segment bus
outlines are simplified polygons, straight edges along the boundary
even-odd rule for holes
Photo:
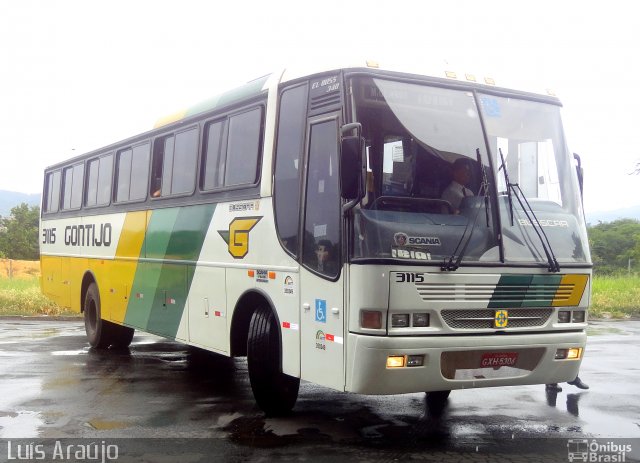
[[[288,69],[262,77],[159,121],[152,130],[46,168],[40,229],[42,291],[61,306],[83,314],[89,345],[95,349],[128,347],[136,329],[230,357],[247,357],[249,379],[257,405],[269,415],[287,413],[295,406],[301,379],[336,390],[364,394],[427,393],[427,404],[445,404],[451,390],[561,382],[575,379],[584,353],[592,267],[582,206],[582,168],[568,149],[561,121],[561,102],[551,93],[501,87],[491,78],[449,71],[392,70],[368,61],[345,68]]]

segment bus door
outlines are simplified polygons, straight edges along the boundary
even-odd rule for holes
[[[338,151],[339,114],[329,114],[310,119],[308,129],[308,150],[302,244],[302,266],[300,276],[301,312],[300,320],[301,336],[301,379],[344,391],[344,331],[345,323],[344,302],[344,278],[341,270],[341,203],[339,186]]]

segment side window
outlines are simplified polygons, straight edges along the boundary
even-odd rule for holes
[[[338,131],[337,118],[316,123],[311,125],[310,136],[304,231],[304,247],[303,264],[309,268],[328,277],[333,278],[339,274],[341,260],[340,256],[341,248],[340,236],[341,208],[338,171]]]
[[[204,154],[203,154],[200,185],[203,190],[213,190],[218,188],[252,184],[256,182],[258,166],[261,152],[262,130],[262,106],[234,115],[224,119],[211,122],[206,125]]]
[[[197,157],[198,129],[195,127],[189,130],[155,139],[152,172],[152,181],[150,190],[152,197],[168,196],[193,192],[195,184]]]
[[[224,186],[224,177],[226,154],[226,147],[225,130],[226,120],[209,123],[206,128],[206,150],[203,157],[203,163],[202,170],[203,174],[201,187],[205,190],[210,190]]]
[[[76,209],[80,208],[82,200],[82,196],[84,176],[84,164],[77,164],[77,165],[65,168],[63,172],[63,191],[62,208],[63,210]]]
[[[308,86],[304,85],[284,91],[281,98],[277,138],[277,143],[274,178],[274,197],[276,224],[279,237],[285,248],[296,256],[298,243],[297,239],[300,208],[300,178],[305,125],[305,120]]]
[[[255,183],[256,179],[261,137],[262,108],[255,108],[253,110],[230,117],[229,122],[229,128],[227,158],[224,185],[229,186]]]
[[[87,179],[85,203],[86,206],[106,205],[109,204],[111,189],[111,181],[113,165],[113,153],[109,155],[90,160],[87,165]]]
[[[44,208],[45,212],[57,212],[59,208],[60,196],[60,187],[61,175],[60,171],[56,171],[47,174],[46,181]]]
[[[148,181],[150,146],[149,142],[144,144],[118,151],[117,158],[116,191],[116,202],[145,200],[146,196]]]

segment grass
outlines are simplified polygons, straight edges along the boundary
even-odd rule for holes
[[[0,259],[0,316],[30,316],[47,315],[51,316],[64,315],[79,315],[63,309],[40,293],[40,265],[38,261],[10,261],[6,259]],[[9,278],[10,273],[12,278]]]
[[[592,284],[592,295],[590,313],[591,318],[625,318],[633,316],[640,316],[640,275],[628,275],[626,276],[594,276]]]

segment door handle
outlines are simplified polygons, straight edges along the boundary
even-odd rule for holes
[[[308,303],[304,303],[303,306],[304,311],[307,312],[305,311],[310,311],[310,304]]]

